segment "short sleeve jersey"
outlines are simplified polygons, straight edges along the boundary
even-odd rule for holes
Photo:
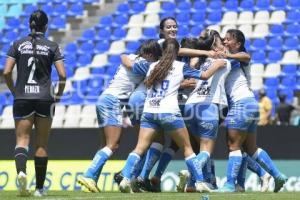
[[[53,100],[53,92],[54,90],[52,86],[51,76],[52,68],[52,64],[58,61],[63,60],[63,56],[57,43],[51,41],[45,38],[43,33],[37,33],[36,40],[36,54],[34,58],[33,51],[33,47],[30,36],[27,36],[19,40],[16,40],[11,46],[7,54],[8,57],[14,58],[16,63],[17,69],[17,74],[15,99],[30,99],[49,100]]]

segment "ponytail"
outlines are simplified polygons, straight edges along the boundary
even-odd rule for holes
[[[145,79],[144,83],[146,87],[146,88],[150,88],[150,87],[159,83],[163,81],[168,74],[171,69],[172,69],[173,63],[176,59],[178,55],[179,47],[177,40],[173,39],[166,39],[163,44],[163,54],[160,60],[151,72],[149,76]]]
[[[33,19],[33,22],[32,20],[30,24],[31,34],[30,32],[32,46],[33,50],[34,63],[37,63],[37,58],[36,60],[37,55],[36,50],[36,23]]]

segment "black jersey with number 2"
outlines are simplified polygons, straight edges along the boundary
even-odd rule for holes
[[[51,68],[53,63],[63,59],[63,56],[57,43],[51,41],[45,38],[42,33],[37,33],[36,40],[36,53],[34,58],[33,50],[32,37],[28,36],[14,42],[8,51],[7,56],[15,59],[17,69],[16,92],[14,96],[15,99],[32,99],[49,100],[53,100],[53,90],[51,78],[51,74],[52,70]]]

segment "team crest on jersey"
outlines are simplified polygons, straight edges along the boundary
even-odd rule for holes
[[[33,47],[31,42],[29,41],[24,41],[26,42],[21,43],[18,48],[18,52],[19,50],[21,54],[33,54]],[[36,53],[39,55],[45,55],[47,56],[49,52],[50,47],[49,47],[45,45],[36,45]]]

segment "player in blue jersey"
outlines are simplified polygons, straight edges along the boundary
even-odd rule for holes
[[[228,57],[232,57],[238,55],[242,57],[241,68],[232,69],[226,80],[225,85],[229,106],[229,111],[225,120],[225,125],[228,130],[227,139],[228,137],[227,143],[230,151],[227,169],[227,180],[223,188],[219,191],[228,192],[234,192],[238,174],[242,163],[242,149],[255,160],[270,174],[275,178],[275,185],[274,192],[278,192],[283,186],[287,179],[277,168],[267,153],[267,152],[262,149],[257,147],[256,142],[256,132],[259,115],[258,108],[258,104],[254,97],[254,95],[249,86],[247,78],[249,75],[249,67],[247,65],[250,60],[250,56],[245,51],[245,38],[242,32],[233,28],[227,32],[224,41],[225,46],[229,49]]]
[[[47,148],[50,131],[55,108],[54,103],[59,100],[63,92],[65,85],[66,75],[64,67],[63,56],[57,43],[48,40],[45,36],[48,24],[48,18],[45,12],[41,10],[36,10],[30,16],[29,22],[31,31],[29,35],[13,42],[6,56],[8,56],[3,74],[7,85],[14,97],[13,110],[13,116],[15,121],[16,143],[14,154],[17,172],[18,188],[21,196],[26,196],[31,195],[27,189],[27,181],[26,164],[29,154],[29,143],[33,125],[36,133],[34,161],[36,176],[36,189],[34,196],[45,196],[44,183],[46,176],[48,160]],[[52,64],[54,64],[59,76],[58,92],[55,94],[52,85],[51,78]],[[12,72],[15,64],[17,68],[17,79],[15,85],[12,77]]]
[[[180,84],[184,77],[200,79],[207,79],[213,75],[218,69],[224,67],[225,63],[224,61],[219,61],[215,62],[213,67],[202,73],[200,71],[193,69],[181,62],[175,60],[178,54],[179,46],[178,42],[174,39],[166,39],[163,45],[163,55],[159,62],[151,64],[144,62],[140,62],[133,65],[133,72],[139,74],[147,76],[144,82],[147,89],[147,95],[141,120],[141,125],[138,143],[133,152],[129,154],[126,164],[122,171],[124,177],[119,187],[122,192],[131,192],[131,180],[138,162],[150,145],[157,131],[162,129],[164,132],[169,134],[183,150],[187,166],[198,182],[199,178],[199,169],[196,163],[199,162],[198,158],[194,153],[191,147],[187,130],[185,126],[179,110],[177,97]]]
[[[100,192],[99,188],[96,186],[103,167],[106,162],[109,158],[118,148],[121,135],[122,125],[122,110],[123,102],[126,102],[131,94],[139,83],[143,80],[144,77],[134,73],[121,64],[118,70],[110,84],[99,97],[96,108],[99,126],[103,131],[105,142],[105,147],[97,151],[90,166],[84,174],[84,175],[78,177],[78,182],[92,192]],[[130,55],[129,57],[132,61],[143,60],[145,59],[150,62],[157,61],[161,55],[161,49],[156,40],[148,40],[143,43],[139,49],[137,55]]]

